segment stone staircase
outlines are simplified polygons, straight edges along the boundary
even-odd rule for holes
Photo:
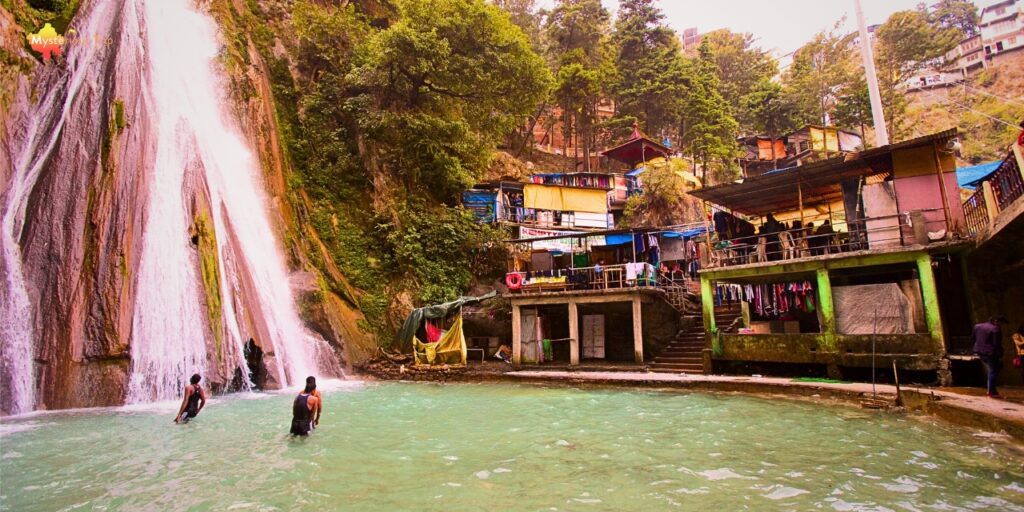
[[[675,339],[662,349],[658,356],[648,366],[651,371],[658,372],[696,374],[703,374],[703,351],[706,346],[705,331],[702,316],[696,316],[694,326],[687,330],[680,330]],[[732,308],[716,308],[716,324],[723,326],[728,326],[741,314],[738,307]]]

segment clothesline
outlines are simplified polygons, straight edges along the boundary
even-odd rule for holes
[[[716,305],[730,304],[734,302],[746,302],[751,304],[752,310],[762,317],[776,317],[795,309],[804,312],[812,312],[816,310],[816,300],[813,286],[810,281],[784,283],[747,285],[723,283],[716,283],[715,296]]]

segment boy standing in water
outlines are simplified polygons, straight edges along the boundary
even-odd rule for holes
[[[319,407],[319,399],[313,395],[316,389],[315,378],[312,382],[307,378],[307,383],[304,389],[295,399],[293,403],[293,417],[290,432],[293,435],[304,436],[308,435],[313,426],[313,412]]]
[[[201,378],[199,374],[194,374],[190,379],[190,385],[185,387],[183,402],[175,419],[175,423],[186,423],[196,416],[205,405],[206,401],[205,393],[199,385]]]

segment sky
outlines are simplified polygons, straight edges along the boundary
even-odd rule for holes
[[[686,28],[695,27],[702,33],[726,27],[735,32],[750,32],[758,39],[757,44],[763,49],[773,51],[776,57],[782,57],[796,50],[820,31],[831,28],[844,14],[847,18],[843,32],[856,31],[856,22],[854,0],[660,0],[659,4],[665,13],[670,26],[680,33]],[[922,0],[862,0],[866,23],[870,25],[882,23],[893,12],[915,8]],[[613,13],[617,7],[617,0],[601,0]],[[973,0],[980,7],[987,6],[997,0]],[[538,5],[549,7],[554,4],[554,0],[539,0]]]

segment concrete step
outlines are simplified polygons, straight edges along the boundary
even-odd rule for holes
[[[703,373],[703,366],[700,364],[676,363],[658,363],[656,362],[649,365],[649,368],[654,371],[658,371],[662,370],[667,371],[677,371],[686,372]]]
[[[703,370],[683,369],[666,368],[654,367],[653,366],[649,368],[651,372],[660,373],[672,373],[694,375],[703,375]]]
[[[675,364],[694,365],[698,365],[702,367],[703,361],[703,357],[659,357],[654,360],[653,364]]]

